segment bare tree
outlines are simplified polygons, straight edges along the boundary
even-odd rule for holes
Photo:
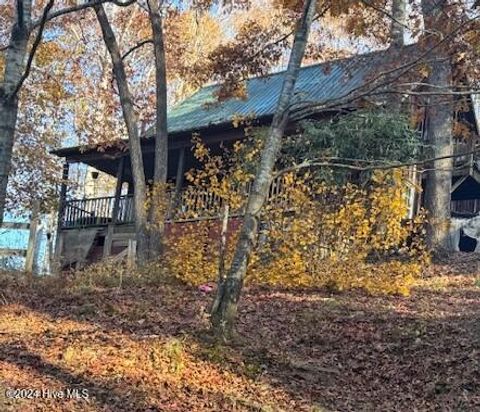
[[[153,190],[149,214],[150,225],[148,229],[149,239],[149,258],[152,259],[159,256],[163,249],[164,216],[162,204],[162,199],[165,193],[167,179],[168,153],[167,97],[167,84],[165,51],[162,16],[160,6],[158,0],[148,0],[147,5],[148,5],[149,17],[152,29],[155,60],[156,100],[155,139]]]
[[[146,201],[146,184],[140,136],[138,128],[138,120],[136,115],[132,96],[130,92],[125,68],[116,38],[102,4],[94,7],[102,32],[104,41],[112,60],[113,70],[118,89],[123,115],[127,129],[132,173],[135,190],[134,191],[134,202],[135,224],[137,243],[138,262],[143,263],[147,259],[148,247]]]
[[[217,337],[222,340],[231,339],[237,311],[237,307],[250,256],[256,240],[259,215],[265,202],[273,175],[274,167],[277,160],[282,140],[289,117],[289,107],[292,99],[299,70],[304,54],[309,33],[315,12],[315,0],[305,0],[301,16],[297,24],[288,66],[284,76],[283,84],[277,106],[261,156],[253,187],[248,199],[244,219],[231,266],[227,274],[225,281],[220,283],[212,310],[212,326]]]
[[[8,45],[5,49],[5,67],[4,78],[0,82],[0,225],[3,219],[8,180],[11,164],[13,146],[18,115],[19,101],[19,93],[30,72],[36,52],[42,40],[43,33],[46,23],[56,18],[72,13],[81,11],[99,4],[111,1],[120,6],[130,5],[135,0],[128,0],[124,3],[114,0],[91,0],[81,4],[52,11],[54,0],[49,0],[44,8],[41,18],[37,20],[32,20],[32,0],[17,0],[15,6],[15,13]],[[28,45],[30,38],[36,29],[37,33],[32,46],[29,51]]]
[[[399,47],[404,46],[405,40],[406,14],[406,0],[392,0],[392,10],[391,27],[390,31],[391,35],[391,45],[394,47]]]

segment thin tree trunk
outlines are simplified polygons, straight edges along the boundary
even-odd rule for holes
[[[113,70],[118,88],[123,115],[128,133],[131,164],[134,186],[134,204],[135,224],[137,243],[137,258],[139,263],[142,264],[146,261],[148,249],[148,241],[146,229],[147,220],[146,205],[146,184],[140,137],[137,122],[137,116],[134,109],[133,100],[129,88],[124,65],[121,56],[118,44],[104,9],[101,5],[94,8],[102,30],[103,38],[112,60]]]
[[[391,14],[390,39],[390,48],[393,50],[400,50],[404,45],[406,17],[406,0],[393,0],[392,3]],[[386,103],[387,109],[391,112],[400,113],[402,109],[402,96],[399,94],[394,93],[386,95]],[[391,85],[395,87],[395,84]]]
[[[16,9],[15,22],[11,32],[10,40],[6,53],[6,64],[3,82],[0,83],[0,226],[3,220],[9,171],[10,170],[13,144],[18,113],[19,98],[16,92],[17,86],[21,80],[25,70],[28,41],[30,34],[31,14],[32,0],[17,0]]]
[[[220,236],[219,259],[218,275],[218,279],[217,286],[218,290],[223,289],[226,278],[225,268],[225,264],[227,249],[228,222],[229,220],[229,205],[225,202],[222,209],[222,224]],[[221,294],[217,293],[211,308],[211,312],[215,313],[220,303]]]
[[[155,134],[154,174],[152,195],[149,214],[149,255],[150,259],[157,258],[163,251],[163,240],[165,215],[166,209],[164,204],[165,200],[166,192],[168,157],[168,136],[167,113],[167,92],[166,63],[163,30],[163,23],[158,0],[148,0],[149,16],[152,28],[154,48],[156,75],[156,111]]]
[[[427,172],[425,187],[425,206],[428,215],[427,230],[427,243],[434,253],[440,254],[451,249],[449,242],[449,232],[451,213],[450,209],[453,157],[445,159],[434,161],[432,169]],[[452,126],[453,122],[453,104],[452,97],[447,95],[432,95],[426,103],[426,122],[425,133],[430,157],[452,156],[453,152]],[[428,34],[426,43],[429,49],[440,40],[442,33],[447,26],[447,15],[442,8],[442,3],[435,0],[422,0],[422,6],[425,28]],[[452,71],[451,61],[447,53],[442,48],[438,48],[432,60],[428,82],[433,91],[438,90],[442,92],[450,91]]]
[[[225,341],[231,339],[237,312],[237,308],[249,260],[257,235],[258,217],[266,199],[274,168],[281,145],[282,139],[289,117],[289,107],[292,99],[299,70],[304,54],[312,21],[315,11],[315,0],[306,0],[296,31],[288,66],[284,76],[284,80],[277,107],[265,144],[261,154],[260,164],[256,174],[252,190],[249,195],[244,219],[231,266],[225,281],[218,289],[216,299],[218,303],[212,313],[212,325],[214,332],[218,338]]]
[[[54,4],[54,0],[49,0],[45,6],[41,18],[32,22],[32,0],[16,0],[15,11],[15,17],[5,57],[6,65],[3,79],[0,83],[0,224],[2,223],[5,206],[8,177],[10,170],[13,145],[18,114],[19,99],[18,94],[29,74],[35,54],[42,39],[43,31],[47,22],[55,18],[89,8],[96,4],[97,0],[73,6],[50,12]],[[27,60],[27,49],[30,36],[35,28],[38,28],[37,36],[34,42]],[[124,3],[118,1],[110,0],[119,6],[127,6],[135,0],[128,0]]]
[[[405,34],[404,36],[407,15],[406,14],[406,0],[392,0],[392,11],[391,32],[390,30],[391,38],[391,47],[400,47],[404,46],[404,42]]]

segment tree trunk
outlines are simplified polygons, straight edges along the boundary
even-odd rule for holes
[[[406,0],[393,0],[392,3],[391,14],[390,39],[390,48],[394,50],[400,50],[404,45],[404,34],[406,22]],[[386,107],[388,111],[398,113],[402,112],[402,95],[397,93],[393,93],[386,96]],[[395,82],[390,86],[396,86]]]
[[[292,99],[299,70],[304,54],[309,32],[315,11],[315,0],[306,0],[303,8],[302,15],[297,25],[288,67],[285,73],[283,84],[278,103],[262,153],[252,190],[249,195],[243,223],[232,262],[225,281],[217,291],[217,299],[218,303],[212,313],[212,325],[214,332],[219,339],[225,341],[231,339],[237,311],[237,307],[250,256],[256,239],[259,214],[266,199],[274,168],[281,146],[282,138],[289,118],[289,106]]]
[[[25,70],[25,63],[30,32],[31,14],[31,0],[18,0],[16,6],[16,12],[15,21],[11,33],[9,44],[6,53],[6,64],[3,82],[0,83],[0,226],[3,221],[3,217],[5,205],[8,179],[10,169],[13,145],[19,105],[18,93],[15,92]]]
[[[434,253],[440,253],[451,250],[451,246],[448,240],[451,213],[450,209],[453,162],[453,156],[445,159],[434,161],[432,169],[428,171],[426,176],[424,202],[428,214],[427,235],[427,244]],[[435,158],[453,155],[452,129],[453,115],[453,107],[450,96],[436,96],[430,97],[426,109],[426,124],[425,131],[426,135],[427,149],[430,153],[429,157]],[[432,64],[431,73],[428,80],[429,84],[439,86],[444,90],[448,89],[451,79],[451,70],[450,59],[446,57],[438,57],[437,61]]]
[[[445,159],[433,161],[432,170],[428,171],[426,176],[424,201],[427,212],[427,244],[434,253],[439,254],[452,249],[449,243],[450,209],[452,177],[453,157]],[[453,122],[453,104],[452,97],[447,95],[432,95],[426,103],[426,123],[425,132],[429,155],[434,157],[452,156],[453,152],[452,126]],[[440,40],[443,32],[447,26],[448,16],[442,8],[443,3],[435,0],[422,0],[422,9],[425,27],[427,33],[426,46],[430,49]],[[450,59],[446,51],[440,46],[435,51],[430,67],[430,74],[427,82],[431,86],[429,91],[449,92],[451,88],[452,67]]]
[[[392,8],[391,35],[391,47],[400,47],[404,46],[404,34],[406,22],[406,0],[392,0]]]
[[[155,140],[154,169],[153,187],[149,215],[149,259],[157,258],[163,251],[163,239],[165,215],[166,209],[164,204],[166,192],[168,157],[168,136],[167,113],[167,91],[166,64],[163,31],[163,24],[159,6],[157,0],[148,0],[149,16],[152,28],[156,71],[156,107]]]
[[[121,56],[118,44],[104,9],[101,5],[94,8],[102,30],[103,38],[112,60],[113,70],[118,88],[123,115],[128,133],[131,164],[134,186],[134,202],[135,224],[137,243],[137,257],[138,263],[142,264],[146,262],[148,249],[146,201],[146,184],[140,137],[137,122],[137,116],[134,109],[133,100],[129,88],[124,65]]]

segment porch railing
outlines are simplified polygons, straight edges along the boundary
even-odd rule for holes
[[[114,217],[115,197],[105,197],[89,199],[78,199],[66,201],[63,208],[61,223],[63,229],[84,227],[105,226],[110,223],[127,224],[134,222],[134,212],[133,195],[124,195],[119,198],[118,206]],[[187,220],[218,217],[221,212],[223,204],[223,199],[214,193],[203,190],[194,190],[188,189],[181,192],[176,196],[173,192],[168,193],[168,208],[166,212],[168,220],[182,221]],[[283,190],[282,178],[277,178],[272,183],[269,193],[269,201],[278,203],[281,199],[281,194]],[[249,184],[239,190],[240,195],[246,197],[251,188]],[[243,205],[235,210],[231,210],[231,215],[239,215],[243,213]]]
[[[119,198],[115,216],[114,217],[115,197],[104,197],[91,199],[69,200],[64,205],[61,222],[62,229],[101,226],[105,226],[111,223],[120,224],[129,224],[134,223],[134,210],[133,195],[124,195]],[[168,220],[180,221],[202,219],[215,218],[220,215],[223,204],[223,199],[211,192],[199,190],[186,190],[175,196],[173,192],[168,194],[169,200],[166,214]],[[268,202],[285,210],[289,209],[290,205],[284,194],[283,178],[278,178],[273,181],[269,191]],[[452,212],[475,214],[480,212],[480,198],[471,200],[452,200],[451,204]],[[244,204],[238,208],[230,211],[231,216],[239,215],[243,213]],[[240,190],[246,198],[251,186],[247,185]]]
[[[105,197],[89,199],[76,199],[66,201],[63,210],[61,223],[63,228],[69,228],[93,226],[104,226],[114,221],[113,213],[115,202],[115,196]],[[133,195],[120,196],[115,222],[119,224],[133,222]]]
[[[451,211],[458,214],[462,215],[477,215],[480,211],[480,199],[469,199],[465,200],[451,200]]]

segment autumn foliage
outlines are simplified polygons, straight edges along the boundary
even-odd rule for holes
[[[407,224],[407,188],[404,171],[400,169],[391,172],[375,172],[366,185],[350,183],[339,185],[328,184],[314,172],[288,173],[281,175],[275,180],[271,195],[261,218],[258,241],[250,263],[246,280],[248,283],[306,287],[318,287],[325,286],[338,290],[361,288],[371,293],[379,293],[408,295],[415,279],[419,277],[428,257],[421,239],[422,215]],[[204,166],[188,175],[196,188],[213,192],[222,203],[231,203],[233,215],[240,215],[252,175],[244,161],[253,158],[258,150],[258,142],[251,145],[252,157],[246,156],[248,143],[237,143],[228,154],[228,173],[222,168],[227,166],[221,155],[215,156],[197,139],[195,153]],[[170,237],[168,264],[173,275],[189,284],[196,285],[215,280],[218,272],[219,250],[218,236],[212,236],[212,226],[218,233],[219,221],[214,219],[196,223]],[[236,234],[232,232],[228,238],[227,264],[232,257]]]

